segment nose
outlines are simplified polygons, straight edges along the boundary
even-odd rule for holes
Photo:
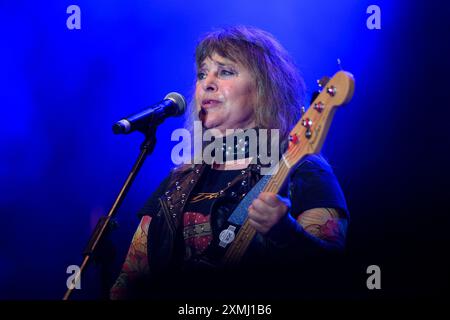
[[[203,88],[204,90],[209,92],[213,92],[217,91],[218,87],[217,83],[217,79],[214,73],[212,72],[210,72],[206,77],[203,82]]]

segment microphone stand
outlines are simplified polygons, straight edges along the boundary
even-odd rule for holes
[[[116,214],[119,208],[137,175],[147,156],[153,152],[156,142],[155,132],[158,124],[149,125],[147,132],[142,131],[145,135],[145,139],[141,145],[140,149],[140,153],[118,195],[107,216],[101,217],[98,222],[83,253],[84,258],[81,266],[79,270],[75,275],[73,283],[74,284],[78,283],[84,270],[88,264],[90,258],[97,254],[101,245],[101,241],[114,222],[112,219]],[[62,300],[68,300],[74,288],[74,285],[69,287]]]

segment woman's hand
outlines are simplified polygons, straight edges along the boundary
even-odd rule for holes
[[[290,206],[290,202],[289,199],[280,196],[274,193],[268,192],[262,192],[258,197],[258,198],[253,201],[248,210],[248,216],[250,225],[263,235],[267,234],[271,229],[280,219],[286,215]]]

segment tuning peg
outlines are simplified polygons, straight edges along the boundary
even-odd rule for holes
[[[311,119],[307,118],[306,119],[302,119],[302,122],[301,122],[304,127],[309,128],[311,127],[313,123]]]
[[[324,86],[329,82],[330,78],[327,76],[323,76],[321,79],[317,80],[317,83],[320,88],[326,87]]]
[[[305,137],[308,139],[310,139],[312,135],[311,129],[309,128],[308,127],[305,133]]]
[[[303,121],[301,122],[304,127],[306,127],[305,137],[308,139],[310,139],[312,135],[311,128],[313,123],[311,119],[307,118],[300,121]]]
[[[319,101],[319,102],[314,104],[313,108],[319,112],[320,113],[322,112],[324,108],[324,104],[323,103]]]
[[[336,87],[332,86],[331,86],[327,88],[327,93],[331,96],[335,96],[336,92]]]
[[[289,141],[293,143],[291,144],[297,144],[299,140],[297,134],[295,133],[291,134],[289,137]]]

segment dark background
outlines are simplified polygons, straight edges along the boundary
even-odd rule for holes
[[[356,80],[356,92],[350,104],[338,110],[322,152],[332,165],[346,195],[351,215],[346,262],[349,276],[344,298],[378,299],[391,298],[445,298],[449,288],[449,211],[447,203],[450,193],[447,167],[449,162],[448,103],[448,47],[450,11],[444,1],[286,1],[233,1],[220,3],[204,1],[90,1],[37,3],[24,1],[0,1],[0,103],[2,122],[0,129],[0,211],[1,217],[0,250],[0,299],[61,299],[66,289],[66,266],[81,263],[81,253],[99,217],[106,214],[137,155],[142,137],[138,134],[117,137],[111,133],[111,123],[162,99],[169,91],[177,91],[190,98],[194,81],[193,53],[198,36],[216,26],[239,24],[253,25],[271,32],[294,57],[307,83],[309,96],[315,89],[315,80],[338,71],[336,59],[341,58],[343,68],[353,73]],[[117,272],[138,222],[136,212],[170,169],[171,132],[183,124],[182,119],[171,118],[158,128],[156,150],[146,163],[118,214],[119,228],[112,234],[117,253],[113,269]],[[98,271],[92,267],[83,280],[77,299],[94,299],[99,297]],[[366,268],[372,264],[380,266],[382,290],[370,291],[366,288]],[[68,30],[66,7],[75,3],[81,7],[81,30]],[[381,7],[381,30],[368,30],[366,8],[373,3]]]

